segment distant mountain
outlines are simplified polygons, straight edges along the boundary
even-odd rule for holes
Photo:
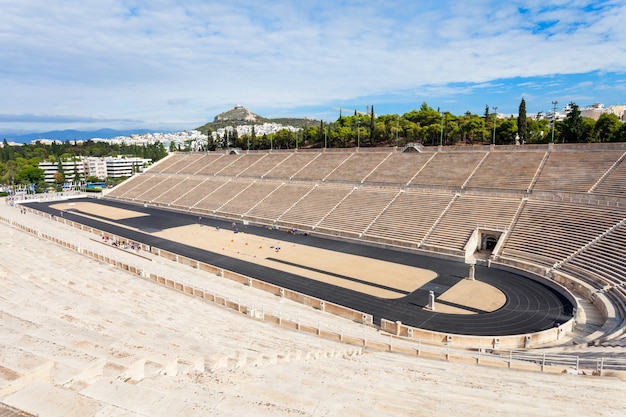
[[[87,140],[95,138],[109,139],[119,136],[129,136],[133,134],[154,133],[158,132],[158,131],[146,129],[134,129],[124,130],[106,129],[107,128],[94,131],[62,130],[63,131],[52,131],[37,133],[22,134],[18,135],[14,134],[8,134],[0,133],[0,140],[5,139],[19,143],[30,143],[33,141],[40,139],[47,139],[64,141],[83,140]]]
[[[231,123],[236,122],[251,123],[261,123],[268,120],[258,115],[253,113],[243,106],[237,105],[232,109],[227,111],[220,114],[215,117],[213,123],[217,124],[222,123]]]
[[[215,131],[215,130],[229,126],[236,126],[269,123],[276,123],[286,126],[290,126],[302,128],[313,125],[318,125],[319,121],[307,118],[277,118],[273,119],[267,118],[257,115],[241,105],[235,107],[216,116],[212,121],[195,129],[205,134],[209,130]]]

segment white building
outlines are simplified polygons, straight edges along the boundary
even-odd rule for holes
[[[91,176],[96,177],[101,180],[104,180],[107,176],[107,168],[105,160],[102,158],[92,157],[88,157],[83,159],[82,163],[84,168],[85,177],[89,177]]]
[[[597,121],[601,115],[608,112],[602,103],[594,103],[593,105],[580,109],[582,117],[590,118]]]
[[[613,105],[606,108],[608,113],[617,115],[620,120],[625,121],[626,121],[626,105]]]
[[[60,165],[59,162],[40,162],[38,166],[40,169],[44,170],[44,178],[47,183],[56,183],[55,175],[57,172],[62,171],[65,181],[81,180],[85,178],[84,166],[82,160],[78,159],[79,160],[67,161],[62,161]]]
[[[130,156],[117,156],[117,157],[95,158],[97,157],[80,158],[70,161],[62,161],[61,168],[64,175],[65,182],[80,181],[84,180],[91,175],[103,180],[109,177],[114,178],[129,177],[138,172],[143,172],[143,168],[152,162],[150,159],[146,159]],[[56,183],[55,174],[60,171],[58,162],[41,162],[38,167],[44,170],[44,177],[46,182],[51,183]]]
[[[116,178],[125,177],[129,177],[133,175],[133,173],[142,172],[144,167],[151,163],[151,159],[145,159],[137,157],[127,156],[119,156],[115,157],[107,157],[105,158],[107,177]]]

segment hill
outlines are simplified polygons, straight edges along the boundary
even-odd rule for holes
[[[274,123],[286,126],[301,128],[314,125],[319,125],[320,121],[307,118],[267,118],[253,113],[248,109],[242,106],[238,105],[231,109],[215,116],[214,120],[195,129],[205,134],[209,131],[214,131],[227,126],[256,125],[267,123]]]

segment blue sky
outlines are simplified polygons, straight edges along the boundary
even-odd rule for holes
[[[158,0],[0,0],[0,41],[0,131],[24,132],[60,129],[145,128],[168,130],[193,129],[238,104],[266,117],[311,117],[334,121],[338,115],[334,107],[362,110],[372,104],[377,114],[404,113],[426,104],[456,114],[484,112],[485,105],[498,108],[498,112],[516,114],[522,96],[526,99],[528,113],[550,110],[555,99],[561,106],[573,101],[582,106],[602,101],[605,105],[626,103],[626,1],[611,0],[590,2],[571,0],[541,1],[422,1],[284,0],[180,1]]]

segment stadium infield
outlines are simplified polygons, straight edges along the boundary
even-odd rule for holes
[[[566,298],[554,290],[534,280],[508,272],[480,266],[476,267],[476,281],[467,280],[468,266],[462,263],[405,251],[394,250],[267,227],[248,225],[231,221],[131,204],[105,199],[77,199],[60,202],[28,203],[33,208],[131,240],[155,247],[314,297],[370,314],[378,324],[381,318],[418,328],[445,333],[479,336],[501,336],[534,333],[570,320],[573,308]],[[435,312],[427,308],[430,290],[436,295]]]

